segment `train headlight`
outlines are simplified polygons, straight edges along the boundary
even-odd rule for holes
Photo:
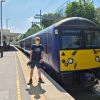
[[[100,61],[100,57],[98,56],[96,56],[95,61],[98,62]]]
[[[74,62],[73,58],[69,58],[68,61],[69,64],[72,64]]]

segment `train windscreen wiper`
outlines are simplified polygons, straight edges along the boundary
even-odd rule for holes
[[[94,48],[93,50],[94,54],[97,54],[97,52]]]
[[[96,54],[99,52],[100,52],[100,50],[97,50],[93,49],[95,55]]]
[[[75,50],[72,54],[73,56],[76,55],[76,54],[78,50]]]

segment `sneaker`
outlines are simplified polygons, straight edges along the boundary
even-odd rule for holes
[[[40,83],[44,83],[44,82],[40,77],[38,81]]]
[[[29,82],[27,85],[31,85],[33,83],[31,78]]]

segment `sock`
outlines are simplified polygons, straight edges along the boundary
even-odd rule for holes
[[[32,79],[29,80],[32,81]]]
[[[40,78],[39,76],[39,80],[42,80],[41,76]]]

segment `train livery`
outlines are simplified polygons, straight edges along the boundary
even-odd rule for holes
[[[30,50],[31,46],[32,45],[34,41],[34,37],[38,36],[41,38],[41,42],[44,46],[45,50],[44,59],[45,63],[46,63],[52,67],[49,68],[55,71],[53,72],[60,73],[57,75],[61,76],[60,79],[63,75],[64,76],[64,80],[68,80],[70,85],[70,82],[71,84],[73,80],[73,76],[80,73],[89,73],[93,74],[98,77],[100,77],[100,30],[95,23],[85,18],[77,17],[70,17],[72,18],[67,18],[56,23],[47,28],[28,37],[24,39],[17,42],[17,46],[18,45],[22,48],[27,49],[25,50]]]

